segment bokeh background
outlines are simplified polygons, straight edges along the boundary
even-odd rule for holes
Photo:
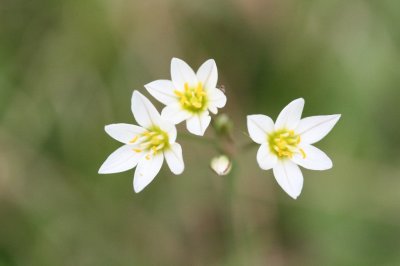
[[[400,124],[398,119],[400,94],[400,2],[396,0],[312,0],[308,1],[280,0],[185,1],[181,0],[139,1],[107,0],[0,0],[0,265],[400,265]],[[103,125],[119,122],[134,123],[130,108],[131,93],[135,89],[147,94],[142,85],[156,79],[168,78],[171,57],[181,57],[195,69],[208,58],[215,58],[219,71],[219,84],[224,85],[228,96],[228,105],[221,111],[229,114],[234,122],[234,139],[239,146],[247,143],[245,115],[257,113],[267,114],[274,118],[287,103],[300,96],[306,99],[304,116],[341,113],[342,118],[334,129],[318,146],[329,154],[334,162],[333,169],[322,172],[304,170],[305,181],[302,195],[295,201],[283,192],[274,180],[272,172],[260,171],[255,160],[257,146],[238,152],[233,176],[223,177],[215,176],[209,168],[209,160],[218,152],[207,141],[187,137],[185,128],[181,126],[178,141],[183,145],[186,170],[182,176],[173,176],[166,166],[149,187],[139,194],[134,194],[132,188],[133,171],[110,175],[97,175],[98,169],[107,156],[120,145],[104,133]],[[211,127],[207,132],[207,138],[214,137]]]

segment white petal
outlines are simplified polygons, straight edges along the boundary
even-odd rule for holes
[[[168,80],[157,80],[152,82],[145,85],[145,87],[150,94],[155,98],[162,103],[166,105],[177,102],[179,98],[175,95],[174,91],[175,89],[173,84],[172,81]]]
[[[187,63],[182,60],[177,58],[173,58],[171,61],[171,75],[172,81],[174,85],[177,90],[183,90],[185,85],[183,84],[188,83],[189,87],[197,87],[198,83],[198,81],[196,75],[193,70]]]
[[[178,124],[192,116],[192,114],[186,111],[181,107],[180,103],[176,103],[166,106],[162,111],[162,112],[161,116],[165,119],[175,124]]]
[[[302,145],[301,147],[303,150],[305,154],[305,159],[301,154],[297,154],[297,153],[293,156],[292,161],[301,166],[307,169],[314,170],[326,170],[332,168],[332,162],[331,160],[324,152],[317,148],[311,145]]]
[[[341,115],[327,115],[323,116],[315,116],[309,117],[302,119],[296,129],[296,133],[301,135],[301,141],[305,143],[312,144],[317,142],[327,135],[338,121]]]
[[[175,125],[169,121],[162,119],[159,124],[160,129],[168,134],[169,142],[170,143],[174,143],[176,139],[177,135],[177,131]]]
[[[258,150],[257,155],[257,161],[261,169],[266,170],[268,170],[272,168],[276,165],[278,160],[277,156],[270,151],[270,148],[268,144],[267,143],[263,143]]]
[[[292,129],[296,128],[300,120],[304,105],[304,99],[300,98],[293,101],[286,106],[280,113],[276,121],[275,125],[275,129],[277,130],[285,128],[290,129]]]
[[[276,180],[283,190],[287,193],[293,198],[296,199],[300,195],[303,185],[303,176],[301,171],[299,167],[293,162],[289,160],[278,160],[278,162],[273,169],[273,172]]]
[[[124,145],[112,153],[101,166],[98,172],[101,174],[106,174],[123,172],[131,169],[135,167],[140,159],[144,155],[134,151],[132,146]]]
[[[252,140],[257,143],[260,144],[267,142],[267,136],[268,134],[273,132],[274,130],[274,124],[271,118],[267,116],[258,114],[259,115],[248,115],[247,118],[247,125],[249,134]]]
[[[208,90],[215,89],[217,84],[218,77],[218,73],[216,64],[214,60],[210,59],[203,63],[197,72],[197,77],[198,81],[202,83],[205,90]]]
[[[208,108],[211,112],[216,113],[217,112],[214,112],[216,108],[221,108],[225,106],[227,101],[226,95],[220,90],[218,89],[212,89],[208,91]]]
[[[119,141],[126,144],[130,143],[130,141],[134,139],[134,137],[143,133],[147,130],[143,128],[138,126],[123,123],[119,123],[117,124],[112,124],[105,126],[105,130],[110,136],[118,141]]]
[[[164,151],[164,155],[167,163],[170,169],[174,174],[178,175],[182,173],[184,169],[184,164],[181,145],[177,143],[173,143],[170,147],[170,148]]]
[[[164,157],[162,153],[158,153],[157,155],[153,156],[151,156],[149,160],[144,157],[142,158],[138,164],[135,172],[133,184],[134,190],[137,194],[138,193],[144,189],[155,177],[159,172],[163,163],[163,161]]]
[[[218,113],[218,108],[215,106],[211,104],[209,104],[208,107],[208,109],[211,113],[216,114]]]
[[[154,125],[158,125],[161,119],[160,115],[152,103],[144,96],[139,92],[138,91],[134,91],[132,96],[132,100],[131,107],[135,119],[139,125],[148,129]]]
[[[200,114],[196,114],[194,115],[186,121],[186,125],[189,132],[196,135],[203,136],[206,130],[210,123],[211,119],[207,111]]]

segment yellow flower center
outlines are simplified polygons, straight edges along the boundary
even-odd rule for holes
[[[169,138],[167,133],[162,130],[158,127],[153,127],[145,132],[141,134],[134,136],[132,140],[128,143],[133,144],[137,144],[133,150],[138,153],[143,152],[148,152],[145,158],[149,160],[151,156],[157,154],[157,152],[161,151],[169,147]]]
[[[282,130],[277,131],[270,135],[268,135],[268,142],[270,146],[270,150],[280,158],[292,158],[295,153],[301,154],[303,158],[306,158],[306,155],[303,149],[299,148],[298,146],[301,141],[300,136],[295,134],[293,130],[282,129]]]
[[[181,105],[183,109],[187,110],[193,113],[197,113],[205,110],[206,108],[207,100],[206,93],[204,90],[201,82],[199,82],[197,86],[198,87],[189,87],[188,83],[184,83],[184,92],[176,90],[174,92],[176,96],[178,96]]]

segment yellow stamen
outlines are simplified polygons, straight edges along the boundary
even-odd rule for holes
[[[280,136],[281,138],[285,138],[289,136],[290,135],[289,132],[284,132],[286,133],[281,133]]]
[[[140,137],[136,135],[131,141],[128,142],[130,143],[135,143],[138,139]]]
[[[183,92],[176,90],[174,90],[174,94],[179,97],[183,96],[185,94]]]
[[[184,83],[184,90],[182,91],[174,90],[174,94],[179,98],[179,101],[182,107],[182,108],[195,113],[202,111],[207,108],[206,107],[206,103],[207,101],[206,97],[207,95],[205,91],[201,82],[198,83],[196,87],[190,87],[189,83],[185,82],[187,83]]]
[[[279,157],[284,158],[293,158],[294,154],[301,154],[303,158],[306,158],[306,155],[303,149],[299,148],[298,145],[300,144],[301,140],[300,136],[295,134],[294,130],[289,130],[283,129],[271,134],[267,136],[270,147],[270,150],[274,153]]]
[[[152,154],[156,154],[159,151],[169,146],[169,137],[167,133],[162,130],[158,127],[154,126],[141,134],[135,137],[132,141],[136,142],[138,146],[133,146],[133,151],[138,152],[147,152],[145,157],[148,161],[150,159]]]
[[[304,160],[306,158],[306,154],[303,149],[300,148],[299,150],[303,157]]]
[[[278,146],[274,145],[274,150],[279,153],[280,153],[280,148]]]

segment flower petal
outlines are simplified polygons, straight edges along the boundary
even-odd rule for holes
[[[305,157],[304,157],[300,154],[297,153],[293,155],[292,161],[297,164],[307,169],[314,170],[326,170],[332,168],[332,162],[331,160],[324,152],[317,148],[311,145],[303,145],[300,147],[304,150]]]
[[[211,113],[216,114],[218,113],[218,108],[215,106],[211,104],[209,104],[208,107],[208,109]]]
[[[309,117],[302,119],[296,129],[296,133],[301,135],[301,141],[305,143],[312,144],[317,142],[327,135],[338,121],[341,115],[337,114],[335,115],[315,116]]]
[[[276,121],[275,125],[275,129],[277,130],[285,128],[292,129],[296,128],[300,120],[304,105],[304,98],[300,98],[293,101],[286,106],[280,113]]]
[[[171,75],[172,81],[174,85],[177,90],[183,90],[185,85],[183,84],[188,83],[189,87],[194,87],[198,85],[198,82],[197,77],[193,70],[187,63],[182,60],[177,58],[173,58],[171,61]]]
[[[140,159],[144,155],[141,153],[135,152],[132,147],[133,146],[124,145],[113,152],[106,160],[99,169],[98,174],[107,174],[123,172],[131,169],[135,167]]]
[[[136,121],[139,125],[148,129],[154,125],[158,125],[160,120],[161,120],[161,117],[157,110],[151,102],[143,95],[139,92],[135,90],[133,93],[132,98],[131,108]]]
[[[162,103],[166,105],[177,102],[179,98],[175,95],[174,91],[175,89],[173,84],[172,81],[168,80],[156,80],[145,85],[145,87],[150,94],[155,98]]]
[[[169,142],[170,143],[174,143],[176,140],[177,134],[177,130],[174,124],[169,121],[162,119],[159,124],[160,129],[168,134]]]
[[[175,124],[178,124],[192,116],[192,114],[186,111],[181,107],[180,103],[176,103],[166,106],[162,111],[162,112],[161,116],[165,119]]]
[[[248,131],[250,136],[253,141],[259,144],[262,144],[267,142],[267,135],[272,132],[274,131],[274,124],[271,118],[267,116],[259,114],[255,114],[257,115],[248,115],[247,118],[247,123]]]
[[[177,143],[173,143],[170,147],[171,148],[164,151],[164,155],[167,163],[172,173],[178,175],[182,173],[184,169],[184,164],[181,145]]]
[[[198,81],[202,83],[205,90],[208,90],[215,89],[217,84],[218,77],[218,73],[216,64],[214,60],[213,59],[209,59],[201,65],[197,72],[197,77]]]
[[[186,125],[189,132],[196,135],[203,136],[205,132],[205,131],[209,125],[211,120],[211,118],[209,115],[208,111],[203,112],[203,113],[194,115],[186,121]]]
[[[134,190],[137,194],[138,193],[144,189],[155,177],[159,172],[163,163],[164,158],[163,153],[159,153],[154,156],[150,157],[150,159],[144,158],[144,157],[140,160],[138,164],[135,172],[133,184]]]
[[[263,143],[258,150],[257,155],[257,161],[261,169],[266,170],[268,170],[272,168],[276,165],[278,160],[277,156],[270,151],[270,148],[268,144],[267,143]]]
[[[217,112],[214,112],[216,108],[221,108],[225,106],[227,101],[226,95],[220,90],[218,89],[210,89],[208,92],[208,104],[209,104],[208,108],[211,112],[215,113]]]
[[[289,160],[278,160],[278,162],[273,169],[273,172],[276,180],[283,190],[290,196],[295,199],[300,195],[303,185],[303,176],[301,171],[299,167],[293,162]]]
[[[106,133],[116,140],[126,144],[129,144],[135,137],[136,136],[141,134],[145,132],[147,130],[141,127],[129,124],[121,123],[117,123],[119,124],[114,124],[106,125],[105,128]]]

